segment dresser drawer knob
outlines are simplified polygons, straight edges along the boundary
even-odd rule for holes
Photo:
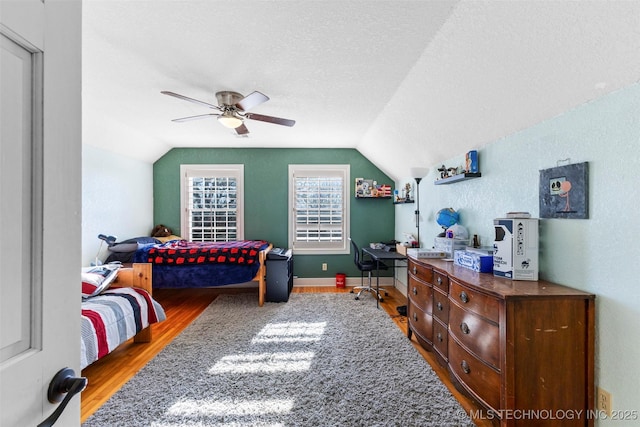
[[[461,363],[461,367],[463,371],[465,374],[469,374],[471,370],[469,365],[464,359]]]
[[[416,321],[417,321],[418,318],[416,313],[414,311],[413,316],[413,320]]]
[[[437,335],[437,338],[439,342],[443,342],[442,332],[441,334],[440,331]]]
[[[440,285],[442,284],[442,278],[438,276],[436,279],[437,284]]]
[[[461,301],[464,303],[468,303],[469,302],[469,298],[468,293],[467,295],[465,291],[462,291],[459,296]]]
[[[443,309],[443,304],[440,302],[438,302],[437,305],[437,309],[440,311],[444,310]]]
[[[413,266],[413,274],[416,275],[417,273],[417,267],[415,266]]]
[[[413,287],[412,291],[413,295],[417,295],[418,293],[418,292],[416,287]]]
[[[469,334],[470,332],[469,326],[465,323],[467,322],[462,322],[460,325],[460,327],[461,331],[465,334]]]

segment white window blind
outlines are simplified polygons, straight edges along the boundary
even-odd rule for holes
[[[188,240],[195,241],[226,241],[243,239],[243,165],[181,165],[182,187],[182,229],[187,231]]]
[[[345,253],[348,234],[348,201],[349,165],[289,165],[290,193],[290,217],[289,234],[291,244],[295,252],[316,253]]]

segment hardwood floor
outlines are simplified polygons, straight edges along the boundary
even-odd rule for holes
[[[219,295],[225,293],[257,292],[252,289],[210,289],[182,289],[178,290],[162,289],[154,290],[154,298],[163,305],[167,316],[167,321],[152,326],[153,339],[151,343],[137,344],[131,340],[117,348],[114,352],[84,369],[81,374],[88,379],[88,385],[81,395],[81,421],[83,422],[103,404],[150,360],[168,344],[187,326]],[[467,412],[481,409],[456,389],[450,380],[447,370],[439,365],[433,354],[423,349],[413,337],[412,343],[432,367],[440,379],[445,384]],[[397,313],[397,306],[406,305],[406,297],[396,289],[389,289],[389,294],[380,305],[389,315],[406,336],[407,330],[407,319]],[[349,288],[325,287],[294,287],[293,292],[300,293],[309,292],[313,293],[328,292],[351,292]],[[487,420],[475,420],[476,425],[480,427],[492,426]],[[370,294],[362,297],[370,299],[372,304],[376,302]]]

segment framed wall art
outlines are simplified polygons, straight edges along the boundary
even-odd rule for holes
[[[582,163],[572,164],[546,169],[540,171],[539,194],[539,200],[540,218],[553,218],[588,219],[588,162]]]

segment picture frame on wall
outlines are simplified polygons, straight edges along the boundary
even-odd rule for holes
[[[588,162],[570,164],[542,170],[540,171],[539,192],[539,198],[540,218],[588,219],[589,215],[588,207]]]

